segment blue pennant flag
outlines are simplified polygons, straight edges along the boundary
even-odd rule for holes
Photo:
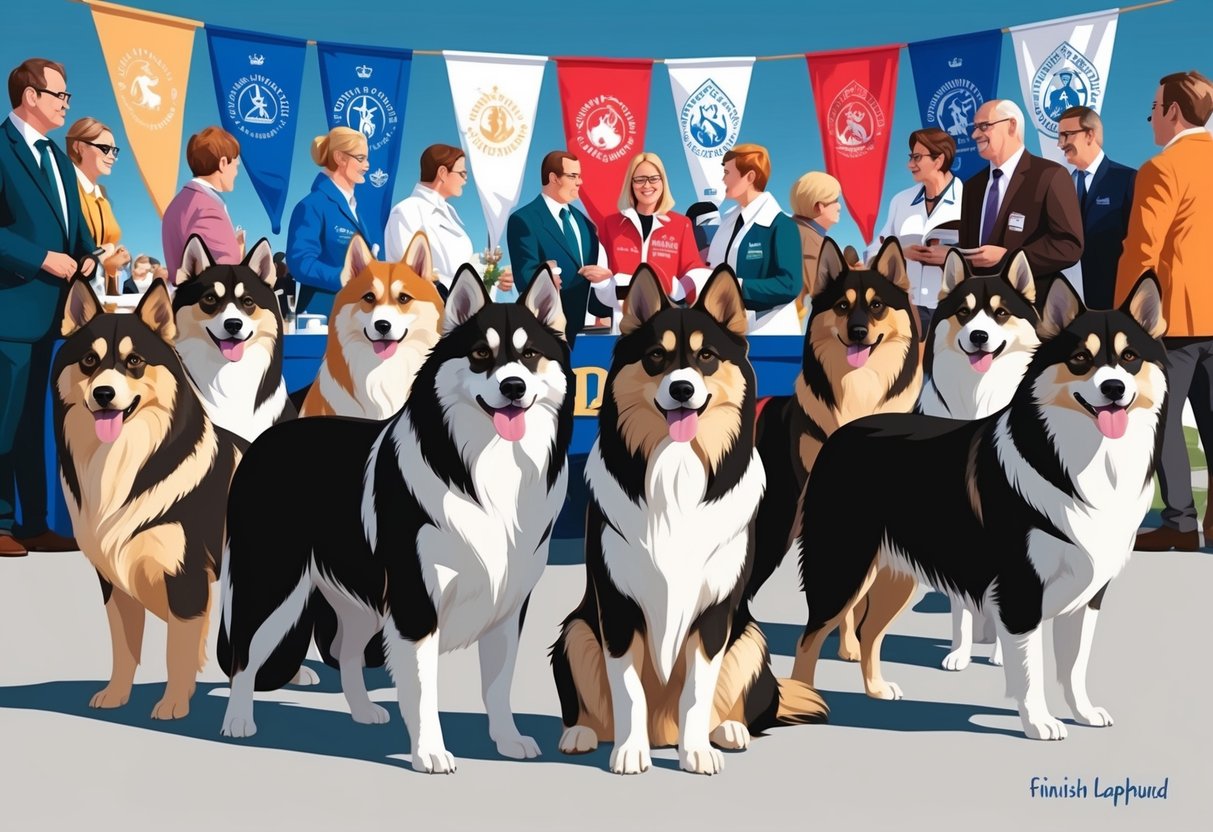
[[[307,41],[211,26],[207,24],[206,31],[220,116],[223,127],[239,140],[241,162],[269,217],[274,235],[279,233],[288,190],[298,119],[299,100]]]
[[[983,103],[996,97],[1003,35],[998,29],[915,43],[908,45],[923,127],[940,127],[956,141],[957,151],[952,168],[954,174],[964,180],[976,173],[987,162],[979,157],[971,136],[975,114]]]
[[[345,126],[361,132],[367,137],[370,167],[364,182],[357,185],[355,189],[359,217],[372,239],[368,242],[382,246],[384,229],[391,209],[394,179],[400,155],[412,54],[412,50],[318,43],[320,74],[326,113],[330,127]]]

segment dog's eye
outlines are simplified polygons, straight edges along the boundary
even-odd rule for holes
[[[698,356],[699,360],[704,361],[710,361],[715,358],[715,354],[711,350],[705,349],[699,352]]]
[[[255,304],[254,300],[249,296],[245,296],[241,301],[242,305],[247,309],[253,308]]]
[[[845,313],[849,310],[851,305],[848,300],[841,300],[836,304],[835,308],[836,312],[840,314]]]
[[[406,304],[412,301],[413,299],[412,297],[402,292],[398,297],[398,304]]]
[[[972,310],[967,307],[962,307],[957,311],[956,315],[958,319],[962,320],[966,319],[971,316]]]
[[[86,354],[81,361],[82,366],[87,369],[94,369],[99,363],[99,358],[95,353],[91,352]]]
[[[870,311],[874,312],[878,312],[883,309],[884,305],[881,301],[877,300],[873,300],[869,305]]]
[[[1009,313],[1006,309],[1000,308],[995,311],[994,316],[997,321],[1001,322],[1006,320],[1009,316]]]
[[[660,362],[664,360],[666,354],[664,349],[658,348],[650,350],[647,354],[647,358],[651,361],[656,362]]]
[[[137,369],[145,363],[144,359],[136,354],[130,354],[125,360],[126,366],[131,369]]]
[[[539,356],[538,351],[528,346],[526,349],[522,351],[521,356],[524,359],[528,360],[533,359]]]
[[[1132,362],[1137,360],[1139,356],[1136,352],[1131,349],[1126,349],[1121,355],[1121,360],[1125,362]]]
[[[485,360],[491,357],[491,350],[486,346],[479,346],[474,348],[471,354],[474,359],[481,360]]]
[[[1077,373],[1085,373],[1093,362],[1093,358],[1091,354],[1085,350],[1077,353],[1070,358],[1069,362],[1071,369]]]
[[[368,292],[362,296],[362,301],[369,304],[373,304],[375,301],[375,296],[373,292]]]
[[[202,302],[209,305],[218,303],[218,297],[212,292],[208,292],[202,296]]]

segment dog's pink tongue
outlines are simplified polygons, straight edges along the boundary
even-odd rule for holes
[[[239,361],[243,355],[245,345],[245,341],[231,340],[221,340],[218,343],[224,357],[231,361]]]
[[[124,420],[123,410],[104,410],[94,412],[96,434],[99,440],[105,443],[113,443],[118,437],[122,429]]]
[[[979,353],[967,355],[973,369],[980,373],[984,373],[988,371],[992,365],[993,358],[993,354],[988,352],[977,352]]]
[[[1119,439],[1126,433],[1128,414],[1126,408],[1113,405],[1109,406],[1096,408],[1097,422],[1099,429],[1104,436],[1114,439]]]
[[[870,355],[871,347],[866,345],[852,344],[847,347],[847,361],[853,367],[858,368],[864,366]]]
[[[394,341],[372,341],[374,353],[383,360],[390,358],[395,352],[398,346],[398,342]]]
[[[670,438],[677,442],[688,442],[694,439],[697,432],[698,414],[695,410],[687,408],[681,408],[669,411],[666,415]]]
[[[511,405],[494,411],[492,419],[494,427],[500,437],[508,441],[518,441],[523,438],[526,430],[525,417],[525,409]]]

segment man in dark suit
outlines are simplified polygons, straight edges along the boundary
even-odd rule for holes
[[[606,268],[605,253],[601,249],[596,229],[587,216],[570,204],[578,198],[581,181],[580,163],[575,155],[564,151],[553,151],[545,156],[541,168],[543,187],[540,196],[510,215],[507,226],[507,244],[514,281],[520,293],[525,292],[537,269],[545,263],[561,270],[556,279],[566,320],[566,337],[570,344],[583,327],[587,310],[594,316],[610,316],[612,311],[591,289],[591,284],[605,284],[598,289],[613,291],[613,274]]]
[[[1024,146],[1025,119],[1015,102],[994,99],[986,102],[975,114],[973,136],[980,156],[991,163],[964,183],[959,238],[960,248],[975,250],[966,255],[976,274],[997,274],[1008,252],[1022,249],[1035,276],[1037,302],[1042,305],[1052,281],[1081,258],[1083,250],[1083,220],[1072,180],[1063,165],[1029,154]]]
[[[13,111],[0,127],[0,389],[0,556],[17,557],[29,551],[69,551],[77,548],[75,541],[55,534],[46,526],[47,472],[44,458],[45,410],[52,348],[59,329],[67,281],[79,270],[88,276],[96,264],[87,257],[95,246],[82,216],[72,162],[46,134],[63,126],[70,97],[64,67],[46,59],[29,59],[12,71],[7,82]],[[23,518],[20,529],[15,529],[15,499],[19,490]]]
[[[1058,144],[1074,169],[1071,173],[1083,217],[1084,249],[1080,264],[1067,270],[1066,274],[1081,293],[1087,306],[1098,309],[1112,309],[1117,269],[1129,223],[1136,170],[1108,159],[1102,149],[1103,131],[1100,116],[1091,108],[1080,106],[1067,109],[1060,117]]]

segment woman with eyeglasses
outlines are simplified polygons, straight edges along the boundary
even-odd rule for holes
[[[85,117],[73,122],[66,136],[66,150],[75,168],[83,216],[95,242],[104,252],[100,257],[104,275],[97,275],[93,283],[98,291],[113,295],[119,294],[121,282],[120,273],[131,261],[130,253],[120,244],[121,229],[104,188],[100,184],[100,177],[110,175],[119,152],[112,131],[104,124],[91,117]]]
[[[668,189],[666,171],[660,158],[652,152],[642,152],[631,159],[618,204],[621,211],[606,218],[602,227],[602,240],[607,253],[608,268],[614,273],[616,286],[626,286],[637,267],[644,262],[652,267],[666,293],[675,301],[684,300],[689,304],[694,302],[696,294],[695,283],[688,275],[693,270],[705,270],[690,222],[684,215],[672,211],[674,200]],[[619,306],[614,298],[600,297],[601,301],[612,306]]]
[[[918,312],[923,336],[927,333],[937,304],[942,280],[942,263],[950,246],[956,243],[961,213],[963,182],[950,171],[956,152],[956,144],[952,137],[942,129],[932,127],[913,131],[909,137],[908,169],[916,184],[894,195],[890,203],[886,222],[865,255],[869,258],[875,255],[886,236],[895,236],[900,239],[907,262],[907,271],[911,284],[911,300]]]
[[[300,201],[293,211],[288,230],[286,257],[288,269],[299,285],[296,313],[331,314],[334,296],[341,287],[341,275],[350,241],[356,233],[369,243],[374,237],[369,236],[359,213],[354,191],[356,185],[364,182],[369,168],[367,138],[360,132],[347,127],[334,127],[328,134],[312,139],[311,154],[314,162],[322,168],[312,184],[311,192]],[[371,248],[377,255],[377,245]]]

